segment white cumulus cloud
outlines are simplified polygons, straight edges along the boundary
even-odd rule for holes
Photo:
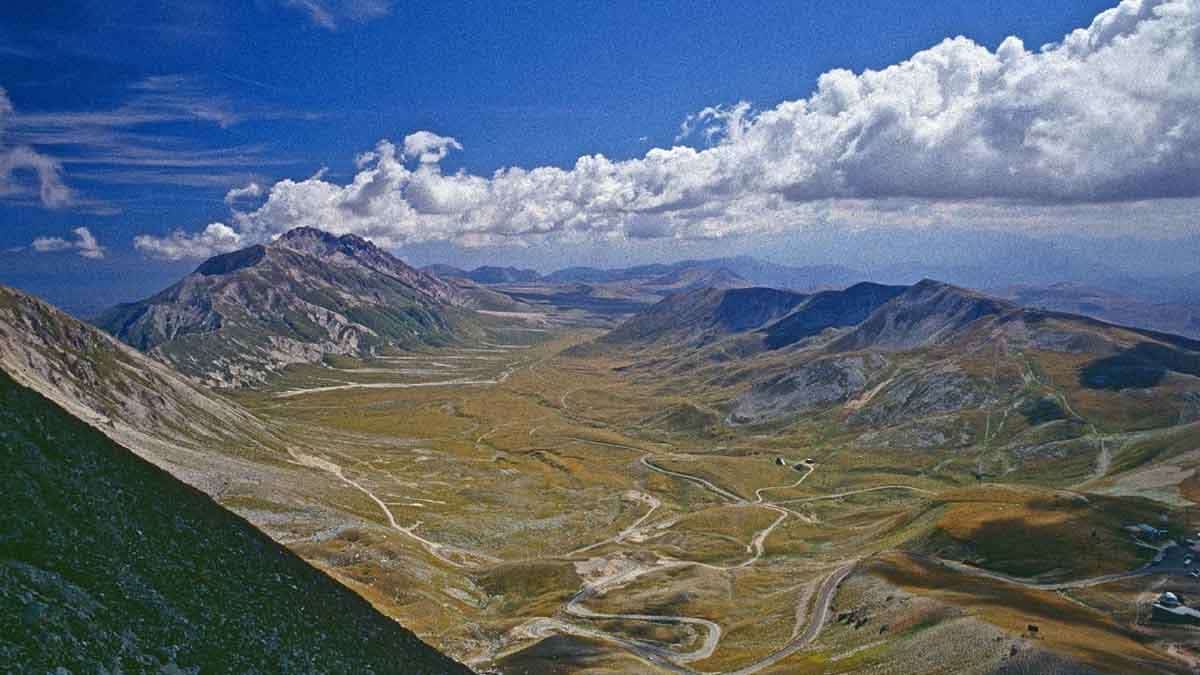
[[[206,258],[216,254],[237,250],[243,246],[243,237],[227,225],[220,223],[211,223],[202,232],[193,235],[177,230],[165,237],[157,237],[141,235],[134,238],[134,247],[149,257],[174,261],[191,258]]]
[[[686,119],[674,147],[652,149],[637,159],[614,160],[598,154],[582,156],[571,167],[503,168],[488,176],[444,172],[440,164],[449,152],[463,148],[456,139],[422,130],[407,136],[399,147],[386,140],[359,157],[358,172],[348,184],[336,184],[319,175],[302,181],[283,180],[266,190],[263,204],[251,212],[234,211],[224,228],[243,243],[265,241],[292,227],[308,225],[340,233],[353,232],[388,245],[441,239],[473,244],[551,237],[564,241],[647,238],[707,239],[839,222],[846,213],[859,213],[858,227],[917,213],[963,215],[975,209],[988,218],[1025,209],[1065,209],[1072,206],[1200,196],[1200,0],[1127,0],[1056,43],[1032,50],[1012,36],[993,51],[964,37],[951,38],[883,70],[833,70],[821,75],[811,96],[758,111],[743,103],[708,108]],[[204,252],[212,225],[200,235],[172,234],[172,250]],[[142,236],[145,251],[166,241]],[[899,212],[886,205],[898,202],[919,205]]]
[[[87,227],[78,227],[71,231],[76,236],[72,239],[60,237],[39,237],[33,240],[30,246],[35,252],[42,253],[69,251],[74,251],[80,256],[90,259],[103,259],[105,255],[105,247],[101,246],[96,238]]]
[[[239,202],[243,200],[256,199],[262,196],[264,191],[261,185],[255,181],[239,188],[233,188],[228,191],[224,197],[224,201],[227,206],[234,207]]]
[[[419,131],[407,136],[404,140],[404,158],[409,159],[416,158],[420,164],[439,163],[452,150],[461,150],[462,146],[457,140],[451,137],[441,136],[428,131]]]

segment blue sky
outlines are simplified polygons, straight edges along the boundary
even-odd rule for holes
[[[345,230],[360,232],[421,262],[516,262],[546,267],[596,260],[607,264],[695,253],[780,252],[780,240],[803,263],[804,240],[820,222],[822,240],[858,237],[865,227],[913,228],[924,220],[967,231],[994,229],[1013,237],[1118,236],[1177,239],[1196,232],[1187,214],[1198,189],[1186,179],[1165,172],[1150,186],[1105,167],[1080,169],[1075,157],[1052,169],[1088,180],[1086,190],[1067,179],[1003,185],[990,195],[986,181],[949,188],[904,183],[869,175],[827,190],[820,176],[775,183],[780,167],[721,179],[664,203],[585,207],[559,216],[561,192],[533,215],[483,213],[477,199],[494,199],[505,183],[484,184],[498,168],[560,167],[579,185],[578,157],[600,154],[612,162],[642,159],[651,148],[733,146],[740,128],[751,139],[758,114],[813,96],[823,72],[884,70],[959,34],[997,56],[1006,37],[1021,37],[1028,57],[1092,21],[1115,2],[813,2],[399,3],[386,0],[261,0],[224,3],[174,0],[160,3],[88,2],[6,3],[0,10],[0,81],[13,112],[0,119],[0,151],[27,150],[0,188],[0,280],[25,285],[59,299],[88,284],[105,301],[141,294],[196,265],[198,255],[258,240],[294,224],[330,223],[326,216],[278,216],[308,206],[320,191],[386,175],[402,204],[367,204],[345,218]],[[1140,22],[1182,21],[1126,4],[1113,23],[1132,33]],[[420,129],[432,132],[435,163],[404,152],[406,137]],[[464,180],[426,183],[425,208],[416,197],[416,174],[426,170]],[[643,190],[648,170],[640,165],[607,170]],[[761,224],[767,196],[807,210],[779,210],[771,226]],[[313,189],[278,190],[279,210],[259,209],[282,178]],[[681,122],[711,106],[725,106],[693,124],[700,130],[680,138]],[[766,185],[731,201],[719,196],[752,183]],[[224,238],[196,239],[210,223],[222,223]],[[229,190],[257,183],[259,193],[227,200]],[[524,183],[514,189],[523,203],[540,198]],[[383,138],[396,144],[393,163],[376,144]],[[1163,124],[1185,116],[1164,103]],[[154,244],[178,229],[188,241]],[[1173,3],[1193,22],[1191,0]],[[671,169],[657,181],[689,181]],[[754,225],[724,229],[719,224],[741,219]],[[82,226],[97,241],[90,245],[74,231]],[[752,106],[740,118],[732,114],[739,101]],[[732,148],[722,163],[745,162]],[[376,156],[356,165],[356,156],[374,149]]]

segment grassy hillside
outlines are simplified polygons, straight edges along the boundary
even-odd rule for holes
[[[469,671],[430,648],[405,629],[375,611],[369,604],[203,495],[133,455],[43,397],[0,373],[0,498],[0,526],[0,661],[7,672],[48,672],[60,667],[76,672],[301,673],[449,673]]]

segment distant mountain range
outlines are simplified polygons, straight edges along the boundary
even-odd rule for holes
[[[1093,264],[1063,260],[1057,252],[1024,251],[1029,256],[1043,255],[1044,282],[1012,284],[1012,274],[1001,269],[983,266],[941,266],[915,262],[894,264],[868,273],[837,265],[809,266],[786,266],[745,256],[699,260],[611,269],[573,267],[542,275],[531,269],[482,267],[467,271],[443,265],[433,265],[422,269],[441,277],[469,279],[484,285],[586,285],[594,296],[597,288],[634,302],[652,303],[668,293],[707,287],[720,289],[757,286],[805,292],[844,288],[863,281],[892,285],[911,285],[925,278],[937,278],[956,285],[983,290],[1026,307],[1050,309],[1095,317],[1105,321],[1200,338],[1200,272],[1184,278],[1152,280],[1136,279]],[[1095,279],[1094,285],[1060,281],[1065,278]]]
[[[995,291],[996,295],[1009,299],[1023,306],[1048,309],[1090,316],[1110,322],[1162,331],[1200,339],[1200,299],[1195,302],[1159,300],[1155,301],[1094,287],[1065,283],[1041,287],[1035,286],[1012,286]]]
[[[212,258],[175,285],[143,301],[118,306],[100,315],[95,323],[127,343],[188,374],[216,386],[241,386],[262,381],[289,364],[318,362],[329,354],[367,357],[397,350],[469,340],[480,335],[480,310],[527,314],[545,306],[604,317],[600,325],[629,315],[670,295],[702,289],[728,290],[758,287],[818,296],[804,299],[805,309],[772,329],[767,344],[777,347],[812,337],[826,328],[852,326],[897,292],[893,286],[862,282],[866,275],[838,265],[790,267],[743,256],[609,269],[574,267],[543,275],[528,269],[488,266],[466,271],[440,264],[417,270],[353,234],[339,237],[312,228],[298,228],[270,242]],[[996,294],[1019,305],[1082,314],[1112,322],[1191,336],[1200,335],[1200,304],[1154,303],[1094,287],[1061,284],[1044,287],[1024,286],[1007,288]],[[919,268],[898,266],[873,277],[908,278]],[[701,294],[678,302],[708,301],[714,296]],[[613,339],[639,327],[632,325],[614,333]],[[973,276],[970,270],[958,270],[958,276]],[[754,298],[751,292],[731,297]]]
[[[634,361],[625,371],[646,376],[667,389],[670,377],[702,378],[706,383],[750,383],[725,403],[731,424],[760,423],[806,412],[830,409],[857,400],[849,419],[878,433],[894,426],[905,444],[949,442],[949,426],[966,429],[953,419],[932,419],[922,427],[921,417],[961,413],[1004,400],[1015,406],[1036,407],[1041,399],[1024,390],[1038,381],[1024,370],[1021,354],[1026,350],[1057,355],[1079,365],[1078,387],[1088,391],[1139,392],[1141,404],[1154,399],[1164,410],[1189,410],[1192,383],[1200,374],[1200,341],[1152,331],[1123,327],[1072,314],[1021,307],[1016,303],[936,281],[925,280],[908,287],[860,283],[843,290],[804,294],[768,288],[702,289],[673,295],[635,315],[597,340],[570,350],[580,356],[609,351]]]
[[[469,271],[443,264],[437,264],[421,268],[422,271],[444,278],[461,278],[484,284],[494,284],[532,282],[541,280],[543,276],[534,270],[508,267],[482,266]]]
[[[258,245],[207,260],[180,282],[143,301],[118,306],[98,316],[95,323],[127,343],[149,353],[180,370],[215,385],[236,386],[257,381],[291,363],[314,362],[329,354],[365,356],[392,348],[444,344],[469,331],[471,298],[455,285],[411,267],[371,243],[354,235],[336,236],[310,228],[298,228],[265,245]]]
[[[461,277],[485,284],[503,284],[540,282],[554,284],[602,284],[660,279],[698,273],[704,271],[726,275],[732,283],[802,290],[809,290],[847,285],[863,278],[863,274],[838,265],[794,267],[762,261],[749,256],[738,257],[683,261],[667,264],[654,264],[614,269],[605,269],[590,267],[572,267],[542,275],[533,270],[516,268],[482,267],[467,271],[445,265],[432,265],[421,269],[430,273],[445,277]]]

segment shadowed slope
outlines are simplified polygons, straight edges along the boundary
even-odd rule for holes
[[[906,290],[903,286],[889,286],[864,282],[840,291],[825,291],[815,294],[794,312],[766,329],[766,343],[769,349],[777,349],[818,334],[827,329],[854,326],[862,322],[874,311]]]
[[[725,289],[702,288],[693,291],[672,295],[629,320],[600,339],[599,342],[614,345],[630,345],[662,341],[668,338],[677,341],[708,339],[759,328],[785,315],[803,301],[807,296],[793,292],[767,288],[747,288]]]
[[[112,672],[367,673],[469,673],[356,596],[205,496],[138,458],[38,394],[0,373],[0,456],[6,469],[0,477],[0,509],[11,516],[0,521],[0,661],[15,672],[47,672],[60,668],[89,673],[102,666]]]

